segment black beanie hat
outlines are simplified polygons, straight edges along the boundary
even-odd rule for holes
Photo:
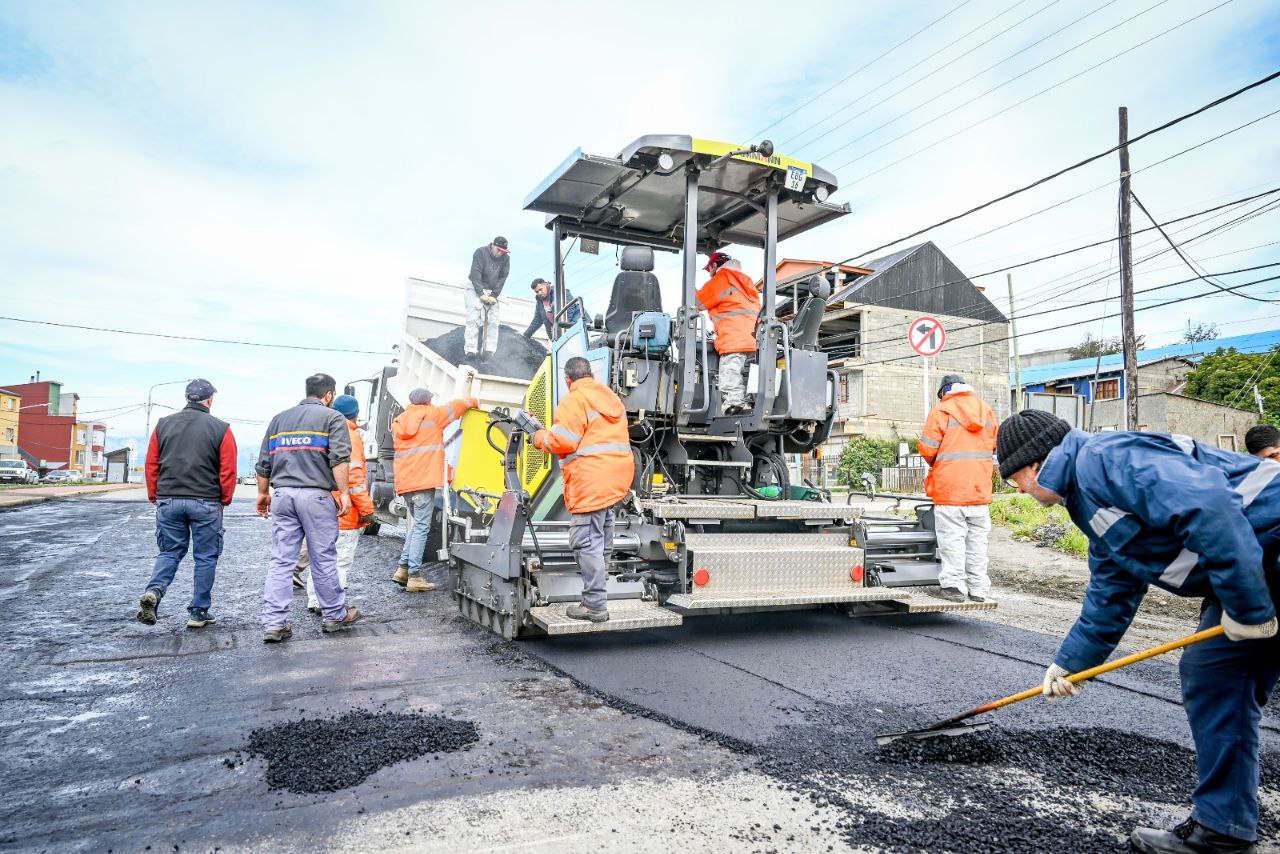
[[[1042,462],[1072,428],[1068,422],[1048,412],[1027,409],[1011,416],[1001,424],[997,436],[996,448],[1001,478],[1006,479],[1021,469],[1032,464]]]

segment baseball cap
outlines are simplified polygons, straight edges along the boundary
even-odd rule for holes
[[[185,391],[185,396],[188,401],[202,401],[208,399],[216,392],[216,388],[206,379],[198,378],[190,381],[187,385]]]
[[[728,253],[718,251],[712,253],[709,257],[708,263],[704,266],[703,270],[709,272],[713,266],[719,266],[732,259]]]
[[[496,236],[491,244],[504,252],[509,253],[508,242],[504,236]]]

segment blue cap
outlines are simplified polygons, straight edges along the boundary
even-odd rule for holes
[[[359,415],[359,403],[355,397],[345,394],[335,398],[332,404],[332,408],[343,414],[346,418],[353,420]]]
[[[186,385],[185,396],[188,401],[203,401],[208,399],[216,392],[216,388],[207,379],[193,379]]]

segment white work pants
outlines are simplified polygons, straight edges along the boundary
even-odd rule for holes
[[[362,529],[339,530],[336,543],[337,570],[341,589],[346,590],[348,585],[348,571],[353,564]],[[318,602],[311,573],[308,571],[306,586],[308,602],[308,607],[318,607]],[[305,540],[303,540],[297,567],[300,572],[309,569],[309,557]]]
[[[747,403],[747,395],[744,371],[749,353],[730,353],[719,356],[718,383],[723,407],[742,406]]]
[[[496,353],[499,341],[499,307],[497,303],[490,306],[486,305],[469,285],[464,290],[466,317],[464,348],[467,353],[478,353],[480,349],[480,338],[483,337],[484,352],[488,354]]]
[[[939,586],[955,588],[972,597],[987,598],[990,588],[987,552],[990,523],[989,505],[956,506],[935,505],[934,512],[937,550],[941,565]]]

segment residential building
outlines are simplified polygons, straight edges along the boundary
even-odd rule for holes
[[[1009,324],[1005,316],[934,243],[928,241],[870,261],[862,267],[838,266],[823,261],[784,260],[779,266],[779,282],[820,269],[832,288],[820,328],[819,343],[837,374],[838,411],[830,439],[822,446],[825,472],[806,462],[804,476],[834,482],[834,470],[844,446],[854,437],[911,439],[919,436],[929,409],[936,403],[936,390],[943,375],[957,372],[968,381],[1002,419],[1008,415]],[[928,360],[927,378],[925,360],[910,348],[908,328],[923,315],[938,320],[947,334],[942,353]],[[798,293],[798,305],[804,305],[804,281],[780,288],[780,314],[790,313],[792,295]]]
[[[62,393],[62,383],[54,381],[42,381],[37,373],[26,383],[8,384],[3,387],[22,398],[17,439],[20,456],[43,475],[52,470],[74,467],[72,453],[75,436],[77,395]]]
[[[1181,434],[1231,450],[1244,451],[1244,433],[1261,420],[1248,389],[1243,389],[1238,408],[1192,398],[1182,393],[1186,377],[1202,359],[1220,349],[1233,349],[1242,353],[1266,353],[1280,346],[1280,329],[1193,343],[1186,342],[1137,352],[1138,430]],[[1126,402],[1131,392],[1124,379],[1122,354],[1108,355],[1021,368],[1021,380],[1026,406],[1054,411],[1081,429],[1096,431],[1125,430]],[[1062,405],[1065,398],[1076,401],[1070,405]],[[1010,387],[1016,389],[1011,375]]]
[[[0,388],[0,459],[16,459],[20,457],[18,442],[22,396],[18,393],[5,388]]]

